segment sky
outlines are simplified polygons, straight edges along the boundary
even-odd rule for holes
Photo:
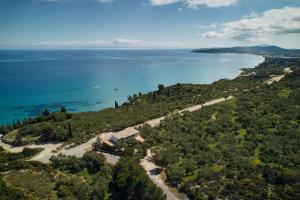
[[[0,0],[0,48],[120,48],[194,48],[221,47],[265,44],[276,45],[286,48],[300,48],[300,0]]]

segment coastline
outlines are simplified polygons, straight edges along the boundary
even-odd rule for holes
[[[243,76],[241,75],[245,72],[244,71],[243,69],[253,69],[261,64],[265,62],[267,57],[265,56],[260,55],[256,54],[254,54],[244,53],[247,55],[254,55],[260,57],[261,57],[264,59],[256,65],[252,67],[244,68],[243,68],[236,70],[234,75],[231,77],[227,79],[232,80],[233,80],[241,76]],[[222,54],[237,54],[235,53],[219,53]]]
[[[202,57],[206,59],[216,59],[212,57],[194,54],[191,57],[201,60],[198,62],[190,61],[191,56],[189,52],[182,52],[180,49],[179,54],[183,56],[184,62],[179,62],[172,67],[168,66],[168,63],[159,63],[146,70],[148,72],[138,71],[144,78],[136,84],[129,83],[130,87],[128,86],[119,85],[119,82],[111,88],[119,88],[119,91],[110,90],[110,83],[105,87],[101,82],[107,81],[107,77],[97,76],[98,82],[92,83],[86,87],[73,86],[69,89],[68,83],[63,87],[67,88],[67,95],[60,93],[55,93],[55,99],[43,98],[44,93],[37,93],[37,98],[26,97],[26,102],[38,102],[38,104],[23,104],[22,101],[10,103],[3,102],[3,112],[1,116],[2,119],[0,125],[11,124],[13,120],[17,121],[19,119],[28,118],[29,116],[34,117],[43,109],[47,108],[52,111],[59,109],[58,105],[63,105],[72,113],[91,112],[95,112],[103,110],[107,108],[112,108],[115,100],[120,104],[126,102],[129,95],[140,92],[146,94],[156,89],[157,86],[160,82],[166,86],[171,86],[178,83],[189,84],[210,84],[223,78],[232,80],[238,77],[243,72],[237,69],[244,66],[246,68],[254,68],[262,62],[261,56],[251,58],[238,56],[220,56],[220,59],[224,59],[228,61],[224,63],[220,61],[210,63],[211,66],[207,65],[205,60],[201,61]],[[161,66],[162,70],[158,70],[159,65]],[[74,87],[79,93],[73,91]],[[146,81],[145,86],[141,81]],[[164,64],[169,68],[163,68]],[[162,79],[162,77],[166,76],[166,80]],[[219,60],[219,55],[215,58]],[[163,51],[162,56],[166,53]],[[171,59],[173,54],[171,54]],[[96,102],[101,102],[100,104]]]

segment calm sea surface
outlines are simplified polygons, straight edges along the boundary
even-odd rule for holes
[[[202,54],[190,53],[190,50],[39,50],[2,50],[0,53],[0,124],[10,123],[15,119],[22,119],[29,116],[35,116],[45,108],[56,110],[62,105],[66,106],[69,111],[94,111],[113,106],[116,99],[120,104],[127,99],[128,95],[139,92],[145,93],[156,89],[158,84],[170,85],[178,83],[210,83],[221,78],[232,78],[237,74],[237,70],[244,67],[253,67],[264,60],[262,57],[251,55],[219,54]]]

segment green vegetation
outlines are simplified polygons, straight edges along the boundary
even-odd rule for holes
[[[159,189],[153,184],[145,173],[143,168],[139,165],[137,160],[129,157],[123,157],[117,164],[115,168],[114,176],[114,180],[112,185],[113,189],[113,199],[118,199],[120,200],[127,199],[138,200],[136,199],[161,200],[166,199],[166,197],[160,189]]]
[[[118,131],[130,126],[142,123],[147,120],[163,116],[175,110],[180,109],[212,99],[226,96],[230,92],[226,88],[222,89],[221,85],[225,85],[221,82],[211,85],[176,84],[167,88],[160,84],[158,90],[147,94],[142,95],[142,94],[130,96],[129,101],[120,106],[96,112],[74,113],[70,114],[63,112],[47,113],[47,116],[43,115],[37,118],[18,126],[17,134],[15,132],[15,139],[11,142],[15,145],[23,145],[32,142],[33,137],[37,142],[56,141],[82,142],[90,138],[96,133],[110,131]],[[8,135],[10,135],[9,130],[14,130],[13,126],[6,127]],[[69,133],[71,129],[72,134]]]
[[[99,153],[91,151],[84,154],[83,158],[79,158],[72,156],[66,156],[60,155],[51,158],[51,164],[43,164],[38,162],[26,161],[33,154],[33,150],[27,149],[20,153],[8,153],[1,149],[0,172],[0,191],[1,199],[13,200],[18,199],[49,199],[53,200],[57,199],[102,200],[120,200],[126,199],[130,200],[141,199],[153,199],[162,200],[166,199],[161,190],[152,183],[141,166],[139,165],[138,161],[132,158],[127,158],[121,159],[115,168],[107,164],[103,155]]]
[[[57,198],[53,189],[54,188],[53,177],[49,176],[49,174],[45,172],[39,172],[27,170],[18,171],[11,171],[4,175],[4,180],[11,186],[15,188],[22,188],[23,191],[27,194],[28,198],[30,198],[34,199],[42,197],[45,199],[57,199]]]
[[[248,54],[252,54],[268,56],[296,57],[300,57],[300,50],[298,49],[286,49],[276,46],[246,46],[242,47],[238,47],[222,48],[213,48],[199,49],[193,50],[193,52],[198,53],[229,53]]]
[[[0,134],[4,134],[4,141],[18,146],[34,142],[61,141],[80,143],[100,132],[121,130],[126,127],[142,123],[147,120],[169,114],[177,110],[213,99],[232,95],[236,98],[215,105],[206,107],[192,113],[176,114],[170,115],[157,129],[146,126],[140,128],[146,143],[140,144],[133,140],[119,141],[112,150],[123,157],[115,166],[109,165],[101,153],[91,151],[84,154],[83,158],[61,155],[52,157],[49,164],[28,160],[42,150],[25,148],[21,153],[9,153],[0,147],[0,197],[5,200],[20,199],[65,199],[94,200],[103,199],[108,200],[167,199],[162,191],[152,183],[139,163],[139,159],[145,156],[145,150],[151,148],[154,153],[154,161],[163,168],[168,184],[176,187],[191,199],[300,199],[300,151],[299,147],[300,135],[300,59],[282,58],[266,58],[265,62],[253,69],[243,69],[244,73],[253,75],[242,76],[232,80],[221,80],[208,85],[178,84],[168,87],[159,84],[158,90],[145,94],[136,94],[128,97],[128,101],[121,106],[115,101],[115,107],[97,112],[69,113],[64,107],[58,112],[51,113],[46,109],[39,117],[15,122],[10,126],[0,126]],[[287,74],[280,82],[269,85],[263,83],[273,75],[282,74],[285,67],[290,67],[293,73]],[[100,142],[95,142],[94,150],[104,149]]]
[[[142,132],[146,140],[145,147],[151,147],[155,154],[154,160],[159,165],[165,168],[168,183],[177,187],[192,199],[299,199],[300,195],[300,147],[300,61],[297,66],[293,68],[293,73],[288,75],[278,83],[271,85],[260,85],[249,90],[239,92],[235,101],[231,100],[224,103],[204,108],[193,113],[185,113],[184,117],[177,114],[170,117],[162,123],[160,127],[155,128],[145,127]],[[261,79],[263,73],[272,73],[273,64],[268,72],[266,68],[261,71],[257,69],[257,80]]]
[[[38,148],[33,149],[25,147],[22,152],[18,153],[13,153],[7,152],[2,148],[4,147],[0,147],[0,165],[2,165],[6,163],[7,162],[22,159],[28,159],[42,151],[44,149]]]
[[[282,73],[284,66],[293,67],[297,65],[297,59],[285,59],[267,58],[266,61],[254,69],[245,69],[245,73],[256,72],[255,76],[240,77],[231,81],[223,79],[211,84],[177,84],[172,86],[166,87],[161,84],[158,86],[158,90],[144,94],[139,93],[128,97],[128,102],[113,108],[102,110],[98,112],[69,113],[63,108],[58,112],[49,113],[46,109],[40,117],[27,119],[22,122],[18,122],[8,126],[0,127],[0,134],[6,135],[4,141],[17,145],[22,145],[35,142],[60,141],[66,141],[76,143],[84,142],[95,135],[95,133],[121,130],[127,127],[142,123],[147,120],[163,116],[177,110],[185,108],[192,105],[199,104],[212,99],[238,94],[244,90],[258,86],[263,85],[263,81],[267,80],[271,74],[275,74]]]

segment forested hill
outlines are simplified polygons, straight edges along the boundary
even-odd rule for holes
[[[300,57],[300,49],[286,49],[276,46],[271,46],[263,45],[265,46],[259,45],[261,46],[243,46],[239,47],[221,48],[205,48],[192,50],[192,52],[199,53],[231,53],[248,54],[252,54],[268,56],[285,57]]]

